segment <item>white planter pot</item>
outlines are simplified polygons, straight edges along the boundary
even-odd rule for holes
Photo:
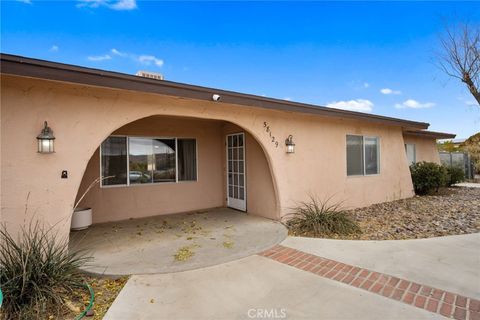
[[[90,208],[76,208],[74,212],[73,213],[71,223],[71,230],[82,230],[88,228],[92,223],[92,209]]]

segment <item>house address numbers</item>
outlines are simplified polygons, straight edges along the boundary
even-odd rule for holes
[[[277,149],[279,144],[279,142],[278,141],[272,133],[270,127],[267,122],[264,122],[263,125],[266,133],[268,133],[272,143],[274,144]]]

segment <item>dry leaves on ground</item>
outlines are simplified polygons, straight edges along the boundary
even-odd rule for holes
[[[93,289],[95,295],[94,304],[92,309],[94,313],[93,317],[86,317],[83,319],[101,320],[127,281],[129,277],[122,277],[117,279],[101,278],[99,277],[85,276],[85,280]],[[47,319],[73,319],[77,316],[89,305],[90,297],[89,291],[84,287],[79,287],[78,289],[64,298],[65,303],[63,308],[52,313]]]

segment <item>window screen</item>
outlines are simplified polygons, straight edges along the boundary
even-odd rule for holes
[[[379,173],[378,154],[378,138],[374,137],[365,137],[364,139],[365,153],[365,173],[366,175],[373,174],[377,174]]]
[[[111,177],[102,181],[102,185],[127,185],[127,141],[125,137],[109,137],[101,144],[101,151],[102,177]]]
[[[405,144],[405,148],[408,162],[409,166],[416,163],[416,155],[415,144]]]
[[[177,139],[178,157],[178,181],[193,181],[197,180],[197,174],[196,151],[196,139]]]
[[[347,176],[362,175],[367,175],[378,174],[380,170],[379,161],[379,138],[375,137],[368,137],[353,135],[347,135],[346,140],[347,144],[347,148],[346,152],[347,156]]]
[[[363,137],[361,136],[347,135],[347,176],[356,175],[363,175]]]

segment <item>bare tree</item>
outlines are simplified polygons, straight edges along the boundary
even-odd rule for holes
[[[480,94],[479,90],[480,84],[480,27],[467,24],[461,24],[454,27],[447,26],[445,34],[441,39],[441,43],[443,51],[439,56],[439,67],[450,76],[459,79],[465,84],[480,106]]]

